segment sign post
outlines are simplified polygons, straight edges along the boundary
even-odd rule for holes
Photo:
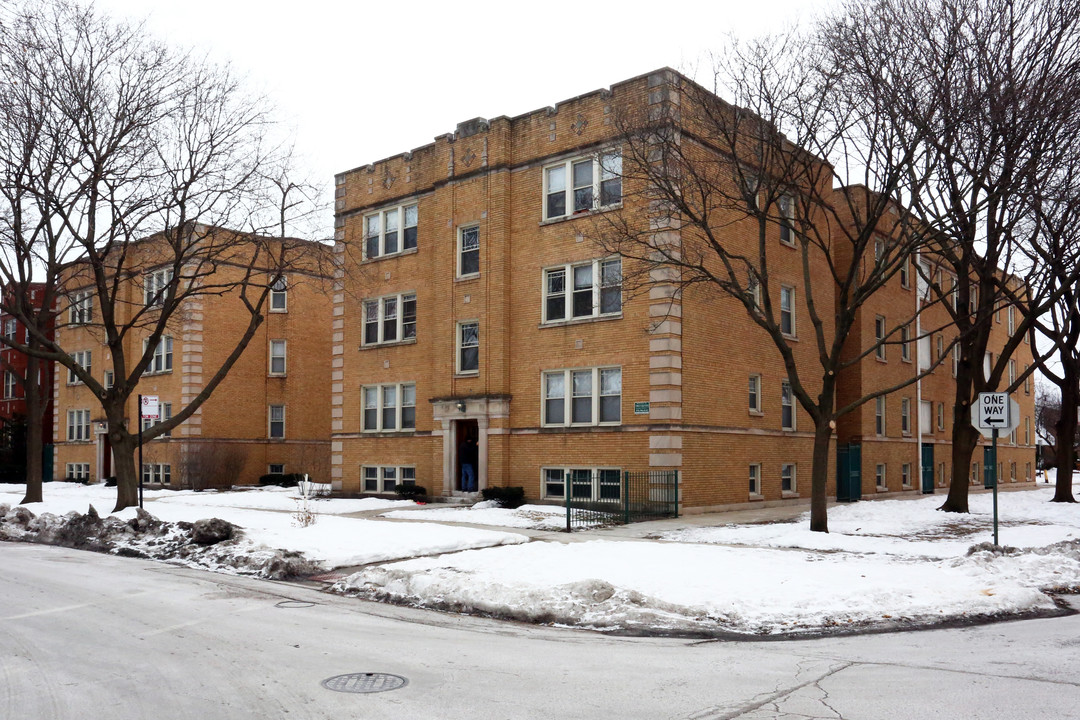
[[[972,418],[976,427],[985,435],[989,435],[992,440],[991,463],[991,472],[993,499],[993,538],[995,546],[999,545],[998,518],[998,502],[997,441],[1001,431],[1010,432],[1018,426],[1019,422],[1018,404],[1009,398],[1007,393],[984,392],[979,394],[977,402],[972,408]]]
[[[143,440],[142,435],[143,419],[148,419],[157,420],[160,418],[159,411],[159,397],[139,394],[138,399],[139,410],[138,449],[139,465],[138,469],[139,485],[139,507],[143,509],[143,490],[144,486],[143,475]]]

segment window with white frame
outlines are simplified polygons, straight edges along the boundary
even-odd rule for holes
[[[9,370],[5,370],[3,375],[4,379],[3,390],[3,399],[13,399],[16,397],[17,377],[15,373]]]
[[[416,336],[416,293],[404,293],[363,301],[364,319],[363,346],[414,340]]]
[[[796,421],[794,405],[794,400],[790,381],[784,379],[781,384],[781,429],[793,431],[796,429]]]
[[[780,290],[780,329],[783,335],[793,337],[796,335],[795,310],[795,290],[793,287],[781,285]]]
[[[1011,338],[1015,331],[1015,323],[1014,306],[1010,305],[1007,309],[1007,322],[1008,332]]]
[[[66,478],[77,481],[88,481],[90,478],[89,463],[66,463]]]
[[[1030,445],[1030,417],[1025,417],[1024,424],[1024,445]]]
[[[621,368],[615,367],[555,370],[543,372],[543,409],[545,426],[575,426],[605,424],[616,424],[621,422]]]
[[[943,462],[938,464],[938,483],[940,487],[945,487],[945,463]]]
[[[933,422],[934,418],[933,405],[933,401],[923,400],[918,408],[920,428],[922,428],[924,432],[933,434]]]
[[[781,467],[781,490],[785,493],[793,493],[797,492],[797,468],[796,464],[783,464]]]
[[[92,308],[93,292],[90,290],[84,290],[73,293],[69,298],[69,323],[73,325],[81,325],[90,323],[92,320]]]
[[[939,333],[936,337],[936,357],[940,362],[944,357],[944,337]]]
[[[268,412],[268,437],[271,439],[284,439],[285,435],[285,405],[269,405]]]
[[[901,328],[901,360],[904,362],[911,362],[910,341],[910,329],[907,325]]]
[[[794,218],[794,199],[788,195],[783,195],[778,200],[777,204],[779,213],[780,235],[780,242],[793,247],[795,243]]]
[[[886,361],[886,348],[885,344],[886,332],[886,320],[884,316],[879,315],[875,317],[875,338],[876,344],[875,351],[875,355],[878,360]]]
[[[616,205],[622,201],[622,173],[621,152],[608,150],[592,156],[569,159],[544,168],[543,182],[544,186],[544,220],[556,219]]]
[[[15,318],[6,318],[3,323],[3,335],[5,339],[14,340],[16,339],[16,332],[17,322]]]
[[[1010,465],[1010,482],[1016,482],[1017,478],[1016,471],[1016,462],[1011,460]]]
[[[458,264],[457,277],[464,277],[478,275],[480,271],[480,230],[478,226],[471,226],[459,229],[458,240],[459,244],[458,253]]]
[[[621,468],[584,467],[545,467],[541,469],[543,482],[544,498],[566,498],[567,484],[569,484],[571,497],[575,499],[599,501],[618,501],[621,496]]]
[[[269,312],[282,313],[287,312],[287,279],[283,276],[272,283],[270,293],[270,299]]]
[[[902,486],[906,488],[911,486],[912,465],[909,463],[903,463],[901,469],[901,476]]]
[[[1030,395],[1031,379],[1031,374],[1026,374],[1023,383],[1023,390],[1026,395]],[[1028,373],[1030,366],[1026,363],[1023,372]]]
[[[164,463],[144,463],[142,466],[142,474],[143,482],[147,484],[156,484],[167,485],[171,484],[171,465]]]
[[[171,372],[173,368],[173,338],[170,336],[162,336],[154,349],[151,358],[144,373],[148,375]],[[144,353],[145,353],[149,340],[145,339],[143,345]]]
[[[103,386],[107,389],[111,389],[114,385],[114,370],[105,370],[103,374]]]
[[[911,432],[911,399],[906,397],[901,399],[901,430],[903,435],[909,435]]]
[[[86,350],[84,351],[78,351],[72,354],[72,358],[76,364],[88,373],[90,373],[92,368],[92,351]],[[78,384],[82,382],[73,369],[68,368],[68,384]]]
[[[1008,364],[1008,380],[1009,386],[1010,388],[1015,381],[1016,377],[1016,360],[1011,358]]]
[[[456,369],[458,374],[471,374],[479,372],[479,321],[467,321],[458,324]]]
[[[569,320],[615,315],[621,312],[621,288],[622,279],[620,258],[607,258],[572,264],[568,264],[544,270],[544,323],[551,323]]]
[[[878,489],[884,489],[887,487],[886,474],[886,463],[877,463],[875,470],[875,484]]]
[[[762,494],[761,489],[761,465],[758,463],[753,463],[749,465],[749,494],[752,496],[759,496]]]
[[[376,493],[387,493],[394,492],[396,485],[400,484],[407,485],[416,485],[416,470],[414,466],[372,466],[361,466],[361,479],[363,492]]]
[[[910,266],[908,261],[906,258],[900,266],[899,272],[901,287],[905,289],[910,289]]]
[[[159,419],[147,418],[141,418],[141,424],[143,432],[148,432],[152,427],[172,419],[172,411],[171,402],[159,402]],[[171,430],[160,434],[157,438],[167,438],[171,437]]]
[[[418,234],[418,205],[414,203],[387,209],[364,216],[364,258],[369,259],[391,255],[417,248]]]
[[[960,346],[958,342],[953,348],[952,374],[954,378],[958,376],[958,372],[960,359]]]
[[[82,441],[88,441],[91,439],[90,426],[90,409],[76,409],[67,411],[67,440],[75,442]]]
[[[146,273],[144,277],[144,283],[143,287],[144,295],[144,305],[148,307],[159,307],[163,305],[165,297],[168,293],[168,288],[174,277],[174,273],[172,268],[163,268]]]
[[[880,396],[875,399],[875,434],[878,436],[884,436],[886,431],[885,396]]]
[[[759,374],[753,374],[749,376],[748,399],[748,407],[750,412],[754,414],[762,414],[761,377]]]
[[[883,239],[875,238],[874,253],[875,264],[879,264],[885,255],[885,243]]]
[[[1029,481],[1033,480],[1032,471],[1032,467],[1030,461],[1025,464],[1025,479]]]
[[[363,386],[361,390],[363,407],[362,430],[368,432],[415,431],[416,387],[414,383],[387,384]]]
[[[942,432],[945,428],[945,407],[943,402],[939,402],[937,406],[937,429]]]
[[[270,463],[268,466],[268,474],[285,474],[285,465],[280,463]]]
[[[286,340],[282,339],[270,340],[269,365],[269,375],[282,376],[286,374],[286,349],[287,345]]]

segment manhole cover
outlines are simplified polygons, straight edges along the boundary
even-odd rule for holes
[[[314,603],[303,601],[289,600],[276,603],[274,607],[287,609],[294,608],[303,608],[312,607],[316,604]]]
[[[321,685],[327,689],[338,692],[361,693],[373,693],[394,690],[405,686],[408,682],[406,678],[396,675],[384,673],[351,673],[332,677],[322,681]]]

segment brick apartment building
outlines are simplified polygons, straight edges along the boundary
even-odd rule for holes
[[[270,294],[263,311],[265,318],[244,352],[214,393],[193,415],[168,434],[144,443],[143,481],[173,487],[253,483],[268,472],[310,472],[315,480],[328,472],[329,424],[324,405],[329,394],[329,331],[330,301],[318,257],[330,254],[327,246],[308,242],[303,249],[308,262],[293,268]],[[249,316],[235,288],[223,294],[192,295],[173,316],[135,392],[159,397],[163,420],[188,404],[223,363],[247,327]],[[56,439],[55,477],[100,480],[113,475],[113,459],[101,406],[76,376],[60,366],[53,387],[55,409],[51,427]],[[99,324],[96,293],[75,271],[64,287],[69,301],[57,330],[58,343],[108,388],[114,381],[114,367]],[[162,267],[135,274],[123,283],[116,306],[119,314],[155,306],[155,290],[168,282],[169,269]],[[203,283],[226,284],[240,281],[246,264],[222,262]],[[125,354],[131,363],[141,355],[150,327],[127,334]],[[137,395],[132,393],[127,417],[138,418]],[[138,242],[139,250],[151,252],[155,238]]]
[[[631,270],[584,238],[592,220],[607,213],[633,213],[641,195],[621,186],[619,133],[613,118],[626,109],[665,113],[680,103],[679,85],[691,81],[663,69],[522,116],[471,120],[427,145],[336,176],[335,251],[339,268],[334,292],[331,397],[331,474],[335,489],[345,493],[389,493],[398,482],[422,485],[435,495],[464,495],[461,464],[467,437],[477,441],[479,487],[521,485],[530,499],[560,501],[572,483],[574,496],[613,497],[621,470],[678,469],[684,510],[808,497],[813,430],[792,395],[780,357],[740,304],[716,291],[694,287],[679,294],[660,272],[646,292],[624,293],[619,280]],[[938,418],[951,399],[947,364],[919,384],[885,399],[886,423],[875,433],[875,403],[869,403],[839,426],[842,446],[863,445],[861,466],[873,474],[883,465],[882,490],[915,489],[920,436],[928,464],[947,481],[949,416]],[[799,298],[803,278],[799,252],[784,253],[780,224],[775,229],[779,253],[770,257],[770,279],[791,337],[810,324]],[[932,352],[936,337],[913,348],[888,347],[885,359],[869,358],[855,382],[864,388],[914,370],[919,353]],[[877,310],[901,301],[915,307],[914,273],[908,272],[863,311],[862,333],[874,333]],[[736,220],[725,230],[728,241],[755,247],[757,227]],[[1001,456],[1030,472],[1029,436]],[[817,363],[813,342],[792,343],[797,363]],[[657,241],[678,241],[678,230],[657,227]]]
[[[0,393],[0,437],[17,442],[21,434],[15,430],[26,418],[28,413],[25,390],[19,379],[25,377],[28,360],[26,354],[0,343],[0,379],[2,386]],[[50,389],[53,383],[53,365],[42,361],[39,365],[39,387],[43,389],[45,406],[42,421],[42,441],[45,446],[51,444],[53,436],[52,399]],[[0,311],[0,332],[5,337],[24,344],[29,342],[29,332],[17,318]],[[27,289],[31,306],[39,309],[44,299],[44,286],[40,284],[30,284]],[[3,290],[6,297],[15,291],[13,287],[8,287]],[[18,454],[18,448],[0,448]],[[46,448],[50,454],[52,448]]]

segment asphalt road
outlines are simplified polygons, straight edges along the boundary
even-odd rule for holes
[[[690,718],[695,720],[787,718],[903,719],[1080,718],[1080,616],[1014,622],[967,628],[782,642],[708,642],[655,638],[614,638],[577,630],[528,626],[386,606],[323,594],[311,588],[208,573],[155,563],[42,546],[0,543],[0,718],[26,720],[309,718],[500,718]],[[319,683],[335,675],[368,672],[397,674],[409,680],[401,689],[371,694],[332,692]]]

